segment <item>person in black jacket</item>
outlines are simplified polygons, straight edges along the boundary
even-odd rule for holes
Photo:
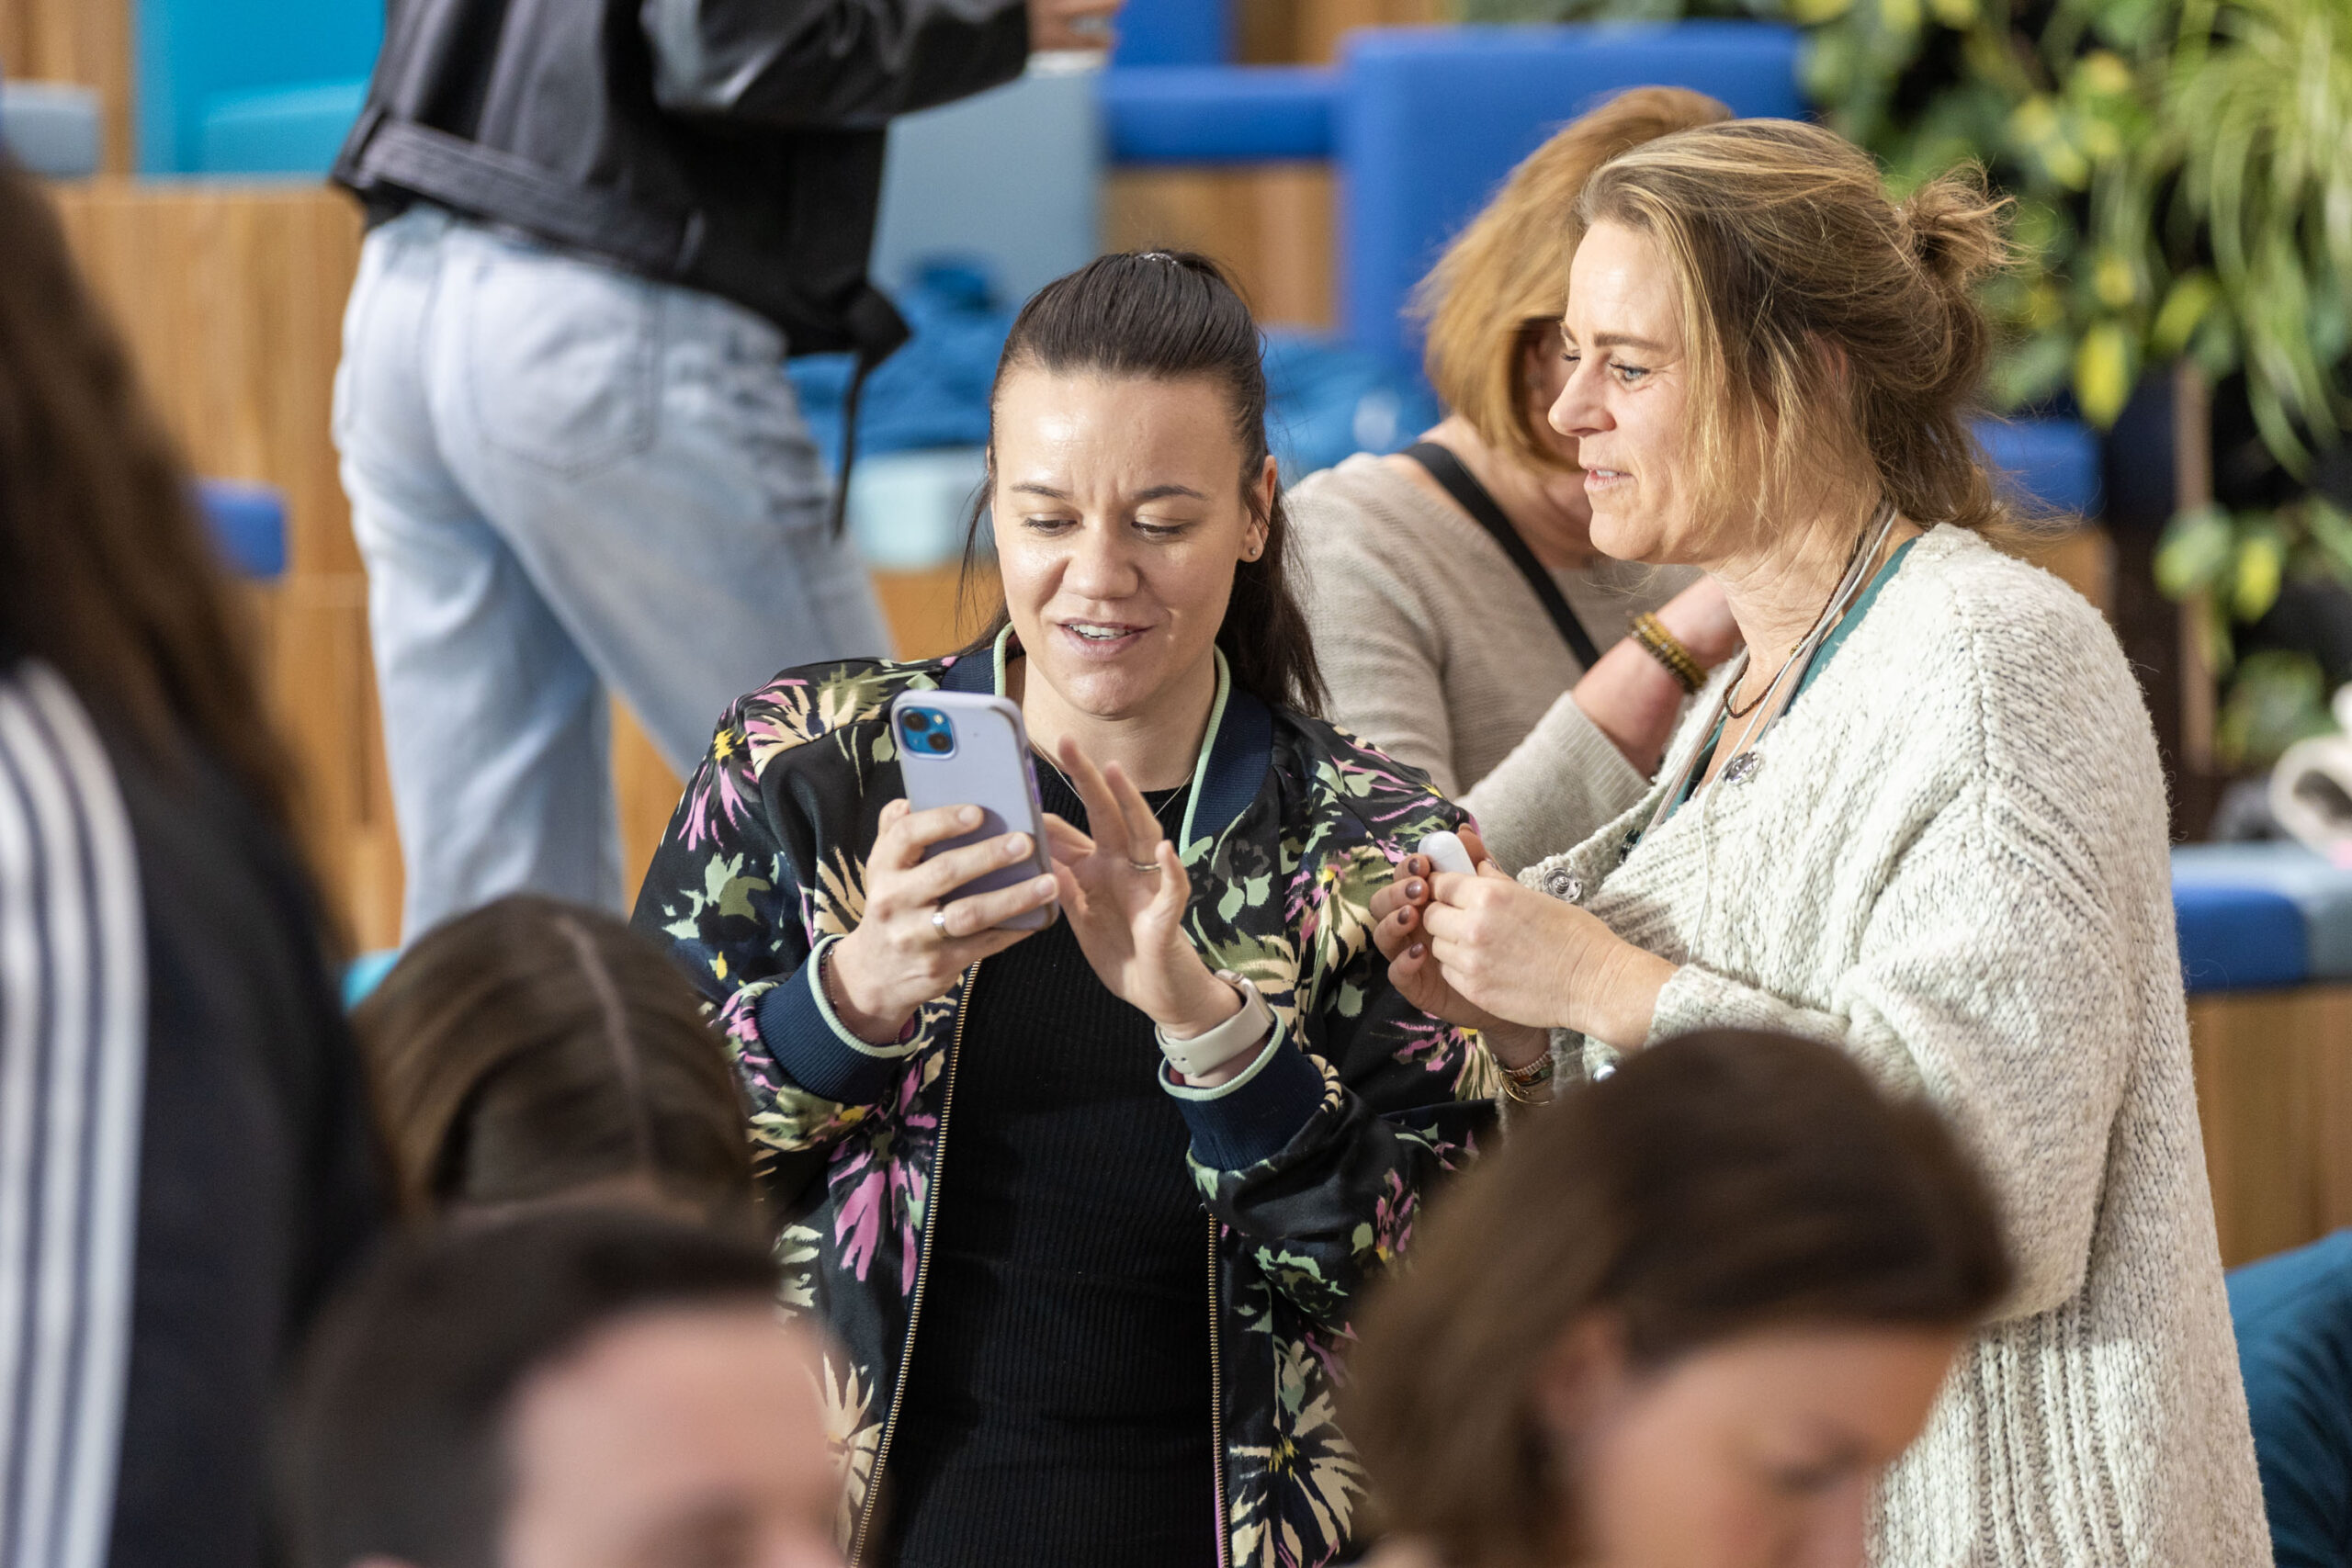
[[[867,367],[906,337],[904,322],[865,278],[888,118],[1010,81],[1033,50],[1100,47],[1118,0],[390,0],[385,50],[334,176],[364,199],[373,225],[348,310],[334,427],[371,589],[371,619],[395,805],[406,853],[408,933],[505,893],[526,890],[615,908],[622,892],[607,758],[606,689],[622,694],[674,768],[691,767],[729,703],[786,665],[888,651],[888,635],[787,382],[779,372],[786,355],[854,349]]]
[[[266,1420],[282,1371],[325,1292],[377,1229],[377,1193],[359,1072],[327,965],[319,910],[288,831],[285,769],[187,485],[119,348],[76,278],[54,216],[30,176],[0,164],[0,1568],[254,1568],[266,1559]]]

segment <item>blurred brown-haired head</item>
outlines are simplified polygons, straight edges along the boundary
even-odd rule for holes
[[[639,1202],[719,1221],[747,1220],[755,1213],[747,1115],[724,1043],[705,1018],[699,995],[660,953],[608,914],[536,896],[516,895],[442,924],[415,942],[355,1013],[401,1214],[415,1222],[573,1199]]]
[[[1625,91],[1563,127],[1516,166],[1491,200],[1453,241],[1415,292],[1414,310],[1427,320],[1425,367],[1431,385],[1446,407],[1467,420],[1490,447],[1539,468],[1563,462],[1535,422],[1543,416],[1527,393],[1524,364],[1531,345],[1556,343],[1579,197],[1594,171],[1625,151],[1673,132],[1730,118],[1730,109],[1711,96],[1680,88],[1645,87]]]
[[[1562,1472],[1538,1408],[1540,1368],[1574,1331],[1604,1319],[1633,1369],[1650,1371],[1724,1343],[1779,1328],[1851,1327],[1966,1331],[2007,1291],[2010,1269],[1990,1192],[1938,1114],[1922,1102],[1887,1098],[1839,1051],[1756,1031],[1715,1031],[1664,1043],[1521,1120],[1498,1152],[1473,1169],[1420,1225],[1402,1270],[1367,1309],[1342,1423],[1363,1457],[1386,1525],[1426,1542],[1454,1568],[1529,1568],[1575,1560],[1577,1499],[1562,1495]]]

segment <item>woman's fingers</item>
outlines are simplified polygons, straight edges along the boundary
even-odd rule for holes
[[[1056,748],[1061,767],[1086,807],[1091,833],[1100,852],[1126,859],[1129,849],[1125,823],[1115,796],[1100,772],[1071,738],[1065,735]]]
[[[869,857],[869,871],[907,871],[922,862],[925,852],[934,844],[980,827],[983,816],[978,807],[967,806],[937,807],[923,811],[902,810],[896,818],[888,818],[889,807],[886,807],[874,851]]]
[[[1490,854],[1484,843],[1483,837],[1475,827],[1465,824],[1458,830],[1457,835],[1474,868],[1482,872],[1491,862]]]
[[[1044,817],[1048,852],[1055,861],[1068,863],[1082,860],[1093,854],[1096,848],[1093,839],[1057,816],[1049,813]]]
[[[1419,925],[1419,911],[1408,904],[1396,908],[1390,914],[1376,920],[1374,929],[1375,945],[1385,957],[1393,961],[1418,937]]]
[[[1117,805],[1132,860],[1139,863],[1157,858],[1147,852],[1145,847],[1165,840],[1165,832],[1152,808],[1120,763],[1114,761],[1105,771],[1104,779]]]
[[[1375,922],[1385,920],[1400,909],[1426,904],[1430,897],[1429,883],[1422,877],[1416,875],[1394,880],[1374,892],[1369,905],[1370,913]]]
[[[893,894],[909,908],[940,903],[958,888],[986,874],[1023,862],[1033,852],[1033,842],[1027,835],[1018,833],[996,837],[979,843],[936,854],[900,877]]]
[[[1172,841],[1163,838],[1155,845],[1153,863],[1159,867],[1155,880],[1159,884],[1149,914],[1159,921],[1171,923],[1179,919],[1189,901],[1189,880]]]
[[[944,906],[945,931],[952,941],[982,934],[1004,921],[1052,903],[1059,892],[1056,876],[1042,874],[1009,887],[959,898]]]

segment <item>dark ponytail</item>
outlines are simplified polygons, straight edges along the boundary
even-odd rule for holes
[[[1157,251],[1107,254],[1046,286],[1024,305],[1013,322],[990,389],[991,409],[1008,374],[1016,368],[1164,380],[1207,378],[1227,396],[1242,459],[1236,481],[1254,514],[1256,484],[1267,456],[1267,391],[1260,332],[1249,308],[1216,263],[1194,253]],[[1325,693],[1304,613],[1291,587],[1292,545],[1287,517],[1279,492],[1265,516],[1266,546],[1259,559],[1240,561],[1217,637],[1237,684],[1271,702],[1310,715],[1319,714]],[[974,582],[988,491],[973,510],[963,561],[967,589]],[[969,652],[987,648],[1009,622],[1002,606]]]

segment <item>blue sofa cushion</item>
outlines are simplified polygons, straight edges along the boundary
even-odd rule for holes
[[[1340,81],[1333,70],[1318,67],[1121,67],[1104,71],[1100,77],[1106,130],[1113,160],[1131,164],[1183,164],[1317,159],[1331,156],[1333,105]]]
[[[2258,889],[2285,897],[2295,906],[2303,930],[2302,961],[2305,976],[2313,980],[2352,979],[2352,870],[2343,869],[2295,841],[2186,845],[2173,852],[2173,878],[2177,897],[2183,889]]]
[[[2312,1244],[2242,1268],[2228,1275],[2228,1293],[2277,1568],[2340,1568],[2352,1559],[2352,1228]]]
[[[2271,888],[2222,882],[2176,881],[2173,893],[2185,986],[2189,994],[2292,986],[2309,977],[2302,912],[2290,897]]]

